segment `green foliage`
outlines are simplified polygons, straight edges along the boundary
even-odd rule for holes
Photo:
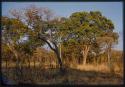
[[[8,37],[15,41],[15,42],[19,40],[20,38],[20,37],[24,36],[24,35],[27,31],[26,26],[19,20],[11,18],[6,17],[2,17],[2,27],[3,33],[2,31],[3,37],[8,38]]]
[[[101,12],[96,11],[94,12],[91,11],[90,13],[88,12],[76,12],[71,15],[70,18],[65,21],[62,25],[63,29],[67,30],[63,32],[67,32],[65,33],[64,34],[65,39],[67,35],[68,36],[71,36],[68,38],[73,38],[77,43],[80,38],[80,41],[85,42],[83,43],[87,42],[85,43],[92,42],[90,41],[96,37],[94,36],[98,37],[105,33],[111,32],[110,33],[111,35],[113,28],[114,30],[114,26],[112,22],[112,21],[103,16],[102,16]],[[72,43],[72,40],[71,41]]]
[[[46,43],[38,38],[38,34],[39,34],[44,38],[52,42],[56,42],[57,45],[59,42],[60,37],[62,41],[62,54],[64,54],[63,58],[75,59],[75,61],[79,61],[80,58],[82,58],[82,56],[81,52],[83,48],[83,45],[91,45],[91,51],[89,51],[90,58],[91,56],[92,51],[96,53],[98,55],[101,50],[101,45],[105,46],[104,45],[105,42],[109,41],[108,37],[112,38],[113,40],[110,39],[110,42],[115,43],[113,42],[118,42],[118,37],[119,37],[117,33],[113,31],[115,29],[112,21],[106,17],[102,15],[102,13],[98,11],[82,12],[78,12],[72,13],[70,17],[68,18],[61,17],[60,20],[57,18],[54,19],[52,15],[52,11],[50,11],[50,9],[37,8],[37,7],[32,6],[28,8],[24,10],[23,9],[24,13],[23,15],[21,14],[24,18],[21,19],[14,15],[13,14],[14,18],[4,17],[2,17],[2,31],[3,43],[8,43],[10,39],[14,42],[15,46],[14,46],[16,50],[17,50],[20,52],[22,51],[27,54],[32,55],[33,55],[34,51],[37,47],[40,47],[46,44]],[[28,38],[27,40],[23,42],[19,42],[23,37],[27,37]],[[2,49],[6,50],[6,46]],[[101,40],[97,38],[102,38]],[[6,53],[7,53],[7,51],[3,51]]]

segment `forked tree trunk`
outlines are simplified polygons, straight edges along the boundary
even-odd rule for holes
[[[59,50],[56,43],[55,42],[51,42],[47,41],[48,40],[44,37],[37,36],[40,38],[38,39],[40,39],[48,44],[48,45],[55,53],[57,57],[58,63],[59,63],[60,71],[63,72],[63,69],[61,57],[59,51]],[[49,43],[53,43],[54,47],[53,49],[53,46]]]
[[[90,50],[90,45],[85,45],[84,44],[82,53],[83,55],[83,65],[86,65],[86,62],[89,50]]]

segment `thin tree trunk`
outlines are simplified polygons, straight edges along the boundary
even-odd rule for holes
[[[108,51],[108,56],[107,54],[108,58],[108,63],[110,70],[110,72],[114,72],[114,70],[112,66],[111,57],[111,44],[109,44]]]
[[[8,76],[8,60],[6,58],[6,76]]]
[[[30,59],[28,57],[28,66],[30,69]]]
[[[94,63],[96,66],[96,57],[94,57]]]
[[[88,54],[90,47],[91,46],[84,45],[83,52],[83,65],[86,65],[86,62]]]
[[[110,52],[108,48],[108,63],[110,67]]]
[[[7,71],[8,63],[7,58],[6,60],[6,69]]]
[[[35,59],[34,61],[34,69],[35,67]]]
[[[21,74],[18,73],[22,73],[21,70],[22,72],[20,65],[20,59],[18,55],[18,53],[13,46],[15,45],[13,43],[11,47],[8,43],[7,45],[9,48],[13,53],[16,58],[16,68],[15,66],[16,70],[16,75],[19,81],[21,77],[20,78]]]

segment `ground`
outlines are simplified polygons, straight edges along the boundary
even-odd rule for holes
[[[85,84],[83,85],[90,84],[88,85],[93,84],[91,85],[96,84],[96,85],[99,84],[123,84],[123,79],[120,75],[112,73],[104,73],[97,71],[89,71],[79,70],[75,69],[67,68],[64,74],[61,74],[59,71],[59,69],[42,69],[38,67],[34,68],[35,67],[27,68],[29,67],[24,67],[22,70],[22,74],[20,73],[17,78],[16,74],[15,69],[16,68],[12,67],[8,69],[7,70],[3,68],[2,71],[3,74],[1,75],[5,78],[3,78],[5,83],[8,84],[16,84],[18,80],[20,83],[27,84]],[[7,72],[9,73],[6,73]]]

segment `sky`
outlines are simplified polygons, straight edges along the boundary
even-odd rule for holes
[[[45,7],[49,8],[54,11],[56,16],[58,16],[69,17],[72,13],[82,11],[88,11],[86,12],[93,11],[100,11],[102,14],[103,15],[108,18],[113,22],[115,27],[114,31],[118,32],[119,36],[119,41],[118,46],[117,44],[114,48],[119,50],[123,50],[123,3],[121,2],[2,2],[2,16],[12,16],[9,14],[9,10],[12,9],[23,9],[29,6],[30,5],[36,5],[38,7]]]

